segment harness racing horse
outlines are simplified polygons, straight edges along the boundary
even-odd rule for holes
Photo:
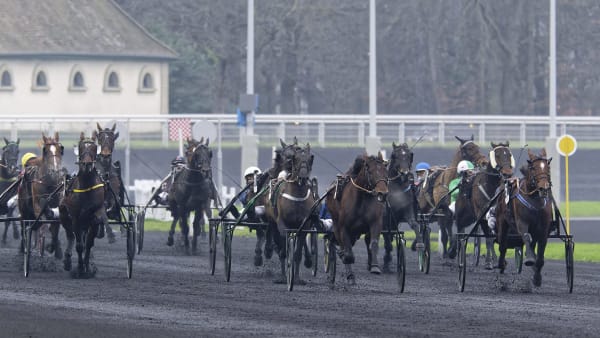
[[[12,199],[17,193],[17,177],[19,173],[18,168],[19,146],[20,140],[14,141],[10,141],[5,138],[4,137],[5,145],[2,149],[2,155],[0,161],[0,192],[2,192],[2,197],[0,200],[0,215],[12,216],[16,209],[15,205],[8,205],[8,201]],[[11,223],[13,227],[13,235],[14,239],[19,239],[19,232],[17,228],[17,223],[12,221],[5,221],[5,228],[2,237],[2,242],[4,245],[7,241],[7,233]]]
[[[287,254],[286,249],[287,230],[308,230],[306,229],[299,229],[304,220],[308,217],[316,200],[310,175],[312,170],[314,156],[310,151],[310,143],[305,146],[295,150],[290,162],[284,162],[284,169],[289,163],[290,167],[289,176],[272,181],[269,197],[265,201],[265,214],[271,228],[275,242],[278,248],[281,265],[281,279],[276,281],[283,283],[286,279],[285,262]],[[302,257],[302,249],[306,250],[302,243],[306,243],[306,232],[301,231],[297,232],[297,245],[293,254],[295,264],[293,264],[294,274],[294,283],[305,284],[299,277],[299,264]],[[288,147],[282,142],[282,147]],[[312,263],[306,263],[310,267]]]
[[[121,208],[124,201],[124,186],[122,181],[120,164],[117,162],[113,162],[112,158],[115,142],[120,133],[115,132],[116,127],[116,123],[110,128],[102,128],[97,122],[97,139],[100,151],[97,157],[97,164],[96,169],[103,180],[108,186],[105,196],[105,207],[108,218],[120,222],[122,221]],[[108,221],[105,226],[107,236],[109,243],[115,243],[115,235]],[[103,237],[104,229],[100,227],[99,232],[99,237]]]
[[[496,211],[497,217],[497,238],[500,253],[498,261],[499,272],[503,273],[506,266],[505,254],[508,248],[525,244],[525,255],[524,264],[534,269],[533,284],[537,287],[541,286],[542,280],[541,271],[544,264],[544,255],[548,237],[551,231],[553,210],[553,206],[551,187],[550,159],[547,158],[546,150],[542,149],[541,153],[537,156],[528,150],[529,159],[527,161],[527,167],[522,167],[523,178],[512,181],[500,194]],[[516,241],[509,235],[517,235]]]
[[[301,149],[298,145],[297,138],[294,137],[294,142],[290,144],[286,144],[283,140],[280,139],[281,148],[274,151],[273,166],[266,172],[254,178],[254,182],[256,182],[256,190],[250,189],[247,194],[246,202],[253,201],[252,205],[246,205],[248,218],[251,222],[264,223],[270,222],[265,215],[260,216],[256,214],[255,206],[265,206],[268,198],[267,194],[265,193],[268,188],[268,182],[277,179],[280,172],[285,171],[291,174],[295,153]],[[272,257],[273,248],[274,244],[273,231],[270,226],[265,229],[261,228],[255,228],[257,240],[255,249],[254,266],[261,266],[263,263],[263,252],[264,258],[269,259]],[[257,196],[261,191],[265,191],[262,194]]]
[[[413,153],[406,143],[397,146],[394,142],[392,145],[393,149],[388,165],[388,171],[389,181],[388,185],[387,206],[384,213],[383,224],[383,229],[387,231],[383,233],[385,253],[384,258],[383,272],[390,272],[389,264],[392,262],[392,235],[389,231],[398,229],[400,222],[407,222],[414,231],[416,237],[412,248],[414,249],[417,243],[422,243],[421,234],[419,230],[419,224],[416,217],[416,201],[414,187],[414,178],[411,169],[413,161]]]
[[[489,236],[491,232],[483,215],[488,211],[489,206],[499,187],[501,187],[504,181],[512,177],[515,164],[514,158],[510,150],[508,140],[504,143],[495,144],[491,142],[492,149],[489,155],[489,161],[486,166],[472,177],[467,180],[462,182],[456,202],[455,216],[457,229],[457,232],[463,232],[466,227],[481,219],[485,223],[481,228],[486,235],[486,244],[487,250],[485,268],[491,271],[493,263],[496,257],[493,238]],[[456,242],[453,242],[452,250],[454,251]]]
[[[441,169],[429,176],[418,196],[418,203],[421,214],[439,214],[435,217],[441,230],[441,237],[443,253],[444,258],[448,257],[448,242],[453,236],[452,226],[453,222],[453,215],[449,208],[450,200],[448,185],[453,179],[457,177],[457,165],[462,160],[469,160],[477,167],[486,167],[488,160],[486,156],[481,153],[478,145],[474,143],[472,135],[470,139],[462,139],[457,136],[454,136],[460,143],[458,148],[449,167]]]
[[[381,272],[378,265],[378,244],[383,222],[384,204],[388,190],[388,176],[385,164],[381,152],[376,156],[360,155],[355,160],[353,165],[345,175],[337,180],[336,186],[328,191],[326,199],[327,207],[331,214],[333,222],[334,239],[340,247],[339,255],[345,265],[347,282],[351,285],[355,284],[355,278],[351,266],[355,260],[352,248],[356,241],[364,234],[368,243],[368,262],[370,272],[377,274]]]
[[[105,208],[105,198],[106,188],[95,167],[97,155],[96,132],[94,131],[91,138],[87,138],[81,133],[76,153],[77,157],[78,171],[76,175],[69,180],[65,188],[65,195],[59,207],[61,223],[65,231],[68,242],[63,261],[65,271],[71,271],[72,267],[71,257],[74,243],[78,256],[77,270],[71,272],[72,276],[78,278],[92,277],[97,269],[90,263],[91,249],[94,245],[94,241],[100,228],[108,221]]]
[[[197,239],[201,231],[201,225],[204,226],[204,215],[210,213],[210,203],[211,199],[215,198],[215,190],[212,179],[212,170],[211,165],[212,155],[212,151],[209,147],[209,140],[203,138],[199,141],[189,140],[186,148],[187,166],[182,170],[176,173],[167,198],[167,204],[173,218],[167,241],[167,245],[171,246],[175,243],[173,238],[176,225],[179,222],[183,238],[185,251],[189,254],[189,228],[188,221],[191,211],[194,211],[192,247],[192,253],[197,254]]]
[[[31,164],[28,168],[24,168],[23,178],[18,190],[18,205],[20,214],[22,220],[39,220],[42,224],[44,220],[53,220],[56,218],[52,209],[57,208],[62,197],[62,193],[60,189],[67,171],[62,165],[62,157],[64,153],[64,146],[60,143],[58,131],[53,137],[47,136],[42,133],[42,156],[31,160]],[[49,253],[54,252],[55,258],[62,259],[62,250],[60,246],[59,236],[60,224],[54,222],[49,225],[52,241],[48,248]],[[22,238],[21,247],[23,248],[24,243]],[[25,229],[23,222],[21,230]]]

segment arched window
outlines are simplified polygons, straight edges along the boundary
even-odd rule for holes
[[[7,70],[3,70],[0,66],[0,74],[1,72],[0,81],[0,90],[11,90],[13,89],[12,84],[12,78],[10,72]]]
[[[50,89],[49,86],[49,82],[48,78],[47,73],[42,67],[38,66],[36,66],[36,67],[33,74],[32,85],[32,90],[37,91],[47,91]]]
[[[78,65],[76,65],[72,68],[71,72],[69,86],[69,90],[72,91],[84,91],[86,90],[84,77],[82,71]]]
[[[104,91],[115,92],[121,91],[119,75],[116,70],[114,70],[112,66],[109,66],[105,74],[104,85]]]
[[[154,78],[151,72],[147,71],[145,66],[141,71],[140,74],[139,78],[138,91],[141,93],[152,93],[155,91],[155,87]]]

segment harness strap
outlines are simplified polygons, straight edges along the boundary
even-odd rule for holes
[[[311,190],[309,189],[308,188],[306,196],[302,197],[295,197],[289,194],[285,193],[282,194],[282,197],[292,201],[299,202],[301,202],[306,200],[309,198]]]
[[[88,192],[92,190],[94,190],[101,187],[104,187],[104,183],[100,183],[98,184],[88,188],[82,189],[74,189],[71,191],[78,193]]]
[[[478,188],[480,191],[487,199],[489,201],[491,200],[490,196],[489,196],[481,184],[478,184]]]

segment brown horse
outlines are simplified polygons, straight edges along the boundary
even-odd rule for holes
[[[17,177],[19,173],[18,168],[19,144],[20,140],[14,141],[10,141],[5,138],[4,137],[5,145],[2,149],[2,154],[0,160],[0,192],[2,193],[2,197],[0,200],[0,215],[12,216],[15,209],[14,203],[8,203],[17,193]],[[14,239],[19,239],[19,234],[16,222],[10,221],[5,221],[5,228],[2,237],[2,242],[3,244],[7,242],[7,233],[11,223],[13,226],[13,235]]]
[[[347,282],[351,285],[355,284],[355,277],[351,266],[355,260],[352,248],[356,241],[364,234],[368,243],[368,263],[370,272],[378,274],[381,272],[378,263],[379,238],[381,234],[386,195],[388,194],[388,173],[381,152],[376,156],[359,155],[355,160],[353,165],[347,173],[337,181],[337,186],[327,192],[326,203],[332,217],[335,240],[340,247],[340,255],[345,266]]]
[[[102,128],[97,122],[97,140],[100,147],[100,151],[97,157],[98,162],[96,169],[104,181],[109,185],[105,195],[105,207],[108,218],[118,222],[122,221],[121,207],[124,201],[124,185],[122,181],[120,164],[117,162],[113,162],[112,156],[116,141],[120,133],[116,132],[116,123],[110,128]],[[115,235],[108,222],[106,224],[106,232],[109,243],[115,243]],[[104,233],[102,228],[99,231],[100,234]]]
[[[448,187],[451,180],[457,177],[457,165],[462,160],[469,160],[477,167],[484,168],[487,164],[488,160],[486,156],[482,154],[478,145],[474,141],[473,135],[470,139],[462,139],[457,136],[454,136],[460,143],[451,163],[449,167],[442,167],[434,170],[420,190],[418,196],[419,209],[421,214],[439,214],[436,218],[442,234],[441,238],[444,258],[448,257],[448,240],[452,238],[452,233],[453,215],[449,207],[450,202],[449,189]]]
[[[539,287],[542,282],[541,270],[544,265],[544,255],[548,237],[551,229],[553,211],[552,206],[551,180],[550,165],[551,159],[547,158],[546,152],[544,148],[538,156],[528,151],[529,158],[526,167],[521,168],[524,177],[513,181],[500,194],[496,211],[498,232],[497,237],[500,254],[498,261],[499,272],[503,273],[506,266],[505,254],[508,248],[525,245],[525,255],[524,264],[534,269],[533,284]]]
[[[18,203],[20,215],[22,220],[34,220],[39,219],[42,224],[44,220],[54,220],[56,217],[52,209],[57,208],[63,193],[58,192],[66,173],[66,169],[62,167],[62,157],[65,149],[59,141],[59,135],[57,131],[53,137],[48,137],[42,133],[42,156],[31,160],[31,166],[24,169],[23,177],[18,192]],[[62,258],[62,251],[60,247],[59,234],[60,224],[53,222],[49,226],[52,237],[52,241],[48,249],[50,252],[54,252],[55,257],[59,259]]]
[[[68,242],[63,262],[65,271],[71,271],[72,265],[71,258],[74,243],[78,256],[78,266],[76,271],[72,271],[72,277],[85,278],[95,275],[96,269],[90,262],[91,249],[100,227],[108,221],[104,205],[106,188],[95,167],[97,153],[96,134],[95,130],[91,138],[87,138],[81,133],[76,153],[77,157],[78,171],[76,175],[70,179],[65,188],[65,195],[60,204],[59,210],[61,223],[65,230]]]
[[[197,249],[197,239],[204,224],[204,214],[210,215],[210,200],[217,197],[212,179],[212,170],[211,166],[212,156],[212,151],[209,147],[209,140],[203,138],[199,141],[191,139],[186,146],[187,166],[181,171],[176,173],[167,198],[168,208],[172,215],[173,219],[166,244],[170,246],[175,242],[173,238],[176,224],[179,222],[183,238],[185,251],[189,252],[189,228],[188,221],[191,211],[194,211],[192,246],[192,253],[196,255]]]
[[[290,159],[286,157],[283,168],[290,169],[287,176],[272,181],[269,193],[269,198],[265,198],[265,215],[273,235],[274,240],[277,247],[281,264],[281,278],[275,282],[285,282],[286,240],[287,230],[298,230],[304,219],[308,217],[313,205],[316,201],[312,183],[310,179],[314,156],[310,151],[310,143],[301,148],[293,144],[292,146],[297,148]],[[306,240],[306,233],[301,231],[297,235],[297,245],[294,254],[294,283],[304,284],[299,275],[299,265]],[[282,141],[285,150],[286,146]]]
[[[481,219],[485,222],[484,213],[486,213],[493,198],[496,194],[497,189],[504,183],[506,179],[512,177],[515,164],[514,158],[510,150],[508,141],[498,144],[491,142],[492,149],[489,155],[490,160],[485,167],[468,180],[461,183],[460,190],[456,201],[455,218],[458,232],[463,232],[466,227]],[[496,254],[493,247],[494,243],[493,238],[487,236],[487,251],[485,269],[492,269],[493,262],[496,258]],[[492,234],[486,222],[481,228],[486,235]],[[452,248],[455,248],[455,241]]]

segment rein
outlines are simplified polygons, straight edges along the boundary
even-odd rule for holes
[[[104,187],[104,183],[100,183],[91,187],[82,189],[73,189],[72,191],[76,193],[82,193],[91,191],[99,188]]]

